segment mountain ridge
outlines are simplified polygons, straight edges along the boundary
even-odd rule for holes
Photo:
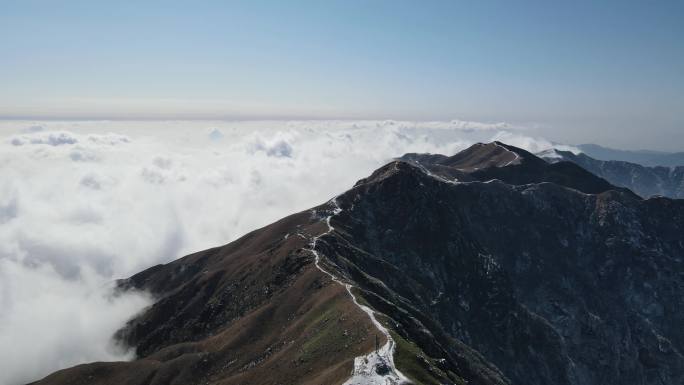
[[[437,175],[454,182],[463,182],[497,180],[516,185],[534,183],[549,182],[576,189],[585,193],[597,193],[610,190],[619,190],[629,194],[634,194],[628,189],[619,187],[571,162],[555,162],[549,163],[527,151],[497,142],[487,144],[478,143],[452,157],[443,158],[438,156],[423,154],[408,154],[396,159],[418,165],[429,173]],[[471,159],[484,158],[491,159],[481,163],[475,167],[470,166]]]
[[[121,282],[122,289],[145,289],[157,294],[157,303],[129,323],[117,336],[137,350],[139,359],[128,363],[84,365],[54,373],[37,384],[107,383],[121,375],[126,383],[152,384],[157,383],[348,383],[351,377],[369,385],[395,371],[394,384],[406,378],[420,384],[575,384],[675,383],[684,379],[684,334],[676,327],[684,322],[683,261],[684,202],[662,198],[642,199],[627,189],[619,188],[567,161],[561,168],[520,149],[498,143],[473,147],[457,157],[409,155],[383,166],[329,202],[254,231],[225,246],[190,255],[165,265],[155,266]],[[394,341],[393,360],[362,360]],[[124,377],[132,370],[145,374],[132,378]],[[361,307],[366,306],[374,313],[375,320]],[[484,164],[471,161],[483,157]]]
[[[675,166],[667,167],[659,166],[651,167],[629,162],[617,160],[601,160],[595,159],[583,153],[575,154],[571,152],[553,149],[537,154],[542,158],[551,163],[563,161],[572,162],[618,186],[625,187],[646,198],[659,195],[680,199],[684,198],[684,166]]]
[[[665,167],[669,167],[684,166],[684,152],[672,152],[645,150],[623,150],[610,148],[595,144],[582,144],[577,146],[582,152],[591,157],[598,160],[611,161],[611,160],[635,163],[643,166],[652,167],[660,166]]]

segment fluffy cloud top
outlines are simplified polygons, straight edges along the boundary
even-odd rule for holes
[[[294,122],[78,122],[0,122],[0,324],[0,384],[16,384],[31,381],[57,369],[88,361],[129,359],[131,353],[112,345],[111,335],[150,301],[143,293],[111,296],[111,280],[128,276],[154,264],[166,262],[195,251],[226,243],[245,233],[294,212],[319,204],[349,187],[392,158],[407,152],[455,153],[476,141],[501,139],[537,152],[553,145],[548,141],[529,139],[505,123],[362,121]]]
[[[77,143],[77,139],[69,133],[65,132],[51,132],[43,135],[39,134],[16,136],[11,139],[10,143],[15,146],[20,146],[28,144],[46,144],[52,146],[57,146]]]

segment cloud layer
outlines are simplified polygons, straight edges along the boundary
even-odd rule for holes
[[[14,384],[34,380],[57,369],[88,361],[130,359],[130,353],[112,344],[111,335],[151,300],[141,292],[115,297],[111,296],[111,280],[129,276],[154,264],[167,262],[191,252],[222,244],[291,213],[314,206],[343,191],[387,161],[406,152],[453,153],[475,142],[496,138],[537,151],[552,147],[551,142],[525,137],[523,132],[504,123],[361,121],[288,122],[1,122],[0,132],[0,384]]]

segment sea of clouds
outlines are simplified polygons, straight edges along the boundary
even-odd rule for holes
[[[505,124],[460,121],[434,122],[363,121],[237,122],[7,122],[0,122],[0,384],[18,384],[41,378],[50,372],[84,362],[132,359],[132,352],[116,344],[111,337],[129,319],[153,301],[146,293],[112,294],[113,281],[159,263],[165,263],[189,253],[225,243],[287,215],[317,205],[348,188],[386,162],[409,151],[452,154],[478,141],[500,140],[536,152],[554,147],[550,141],[525,136],[525,130]]]

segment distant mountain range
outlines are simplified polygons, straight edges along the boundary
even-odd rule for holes
[[[645,166],[662,166],[666,167],[677,166],[684,166],[684,152],[667,152],[644,150],[633,151],[613,149],[594,144],[585,144],[577,146],[584,154],[595,159],[608,161],[612,160],[629,162],[639,164]]]
[[[660,195],[675,198],[684,198],[684,166],[677,166],[665,167],[661,166],[649,167],[634,163],[616,160],[597,160],[583,153],[575,154],[571,152],[551,149],[538,154],[539,156],[552,163],[567,161],[575,163],[592,173],[605,179],[614,185],[627,188],[645,198]]]
[[[59,371],[35,383],[40,385],[117,384],[283,384],[318,385],[322,384],[597,385],[684,385],[684,201],[662,197],[645,199],[592,173],[573,162],[549,162],[516,147],[496,142],[475,145],[455,155],[408,154],[383,166],[329,202],[285,218],[226,245],[190,255],[164,265],[157,265],[119,282],[120,290],[143,289],[155,294],[156,302],[117,333],[118,340],[136,349],[137,359],[130,362],[90,363]]]

